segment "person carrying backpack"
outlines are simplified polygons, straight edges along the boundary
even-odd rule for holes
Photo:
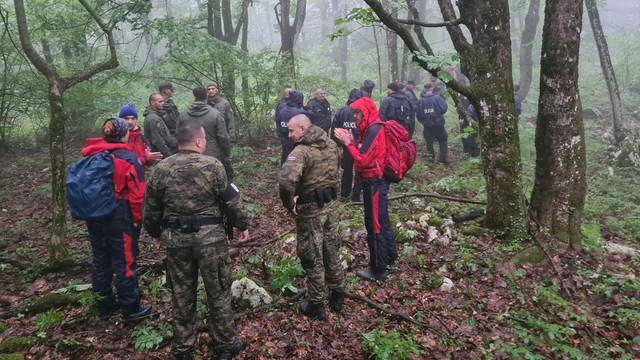
[[[415,113],[413,105],[404,92],[404,85],[398,82],[393,82],[388,85],[388,96],[384,98],[380,106],[379,116],[381,121],[386,122],[384,121],[394,120],[404,127],[411,137],[415,129]]]
[[[435,153],[433,145],[434,140],[439,142],[439,161],[444,164],[448,164],[447,155],[448,150],[447,143],[448,136],[445,127],[445,120],[444,115],[448,109],[447,104],[443,97],[435,92],[436,89],[433,83],[427,83],[425,86],[425,91],[421,94],[421,98],[418,105],[417,117],[419,122],[423,125],[423,135],[426,143],[428,155],[433,162],[435,159]]]
[[[138,240],[142,218],[142,207],[145,188],[144,169],[129,143],[129,128],[125,119],[113,118],[105,121],[101,129],[103,137],[87,139],[86,146],[82,150],[83,159],[70,168],[67,183],[67,191],[72,215],[77,219],[85,217],[92,247],[92,290],[101,297],[98,305],[100,318],[107,321],[118,308],[123,312],[125,320],[134,320],[146,317],[151,313],[151,305],[141,305],[136,263],[138,252]],[[76,178],[84,178],[87,184],[91,183],[91,177],[96,179],[105,174],[112,174],[110,183],[105,179],[102,186],[113,186],[113,193],[106,189],[100,189],[92,194],[106,194],[114,199],[93,199],[93,203],[102,201],[106,203],[115,202],[113,211],[109,214],[94,218],[78,215],[78,208],[76,192],[80,191],[71,184]],[[111,162],[112,166],[100,166],[104,174],[94,173],[90,164],[83,173],[75,171],[80,164],[100,162]],[[117,301],[112,288],[115,282]]]
[[[390,184],[384,174],[387,151],[387,141],[384,126],[381,122],[374,102],[369,97],[364,97],[357,100],[350,105],[354,112],[357,128],[361,135],[359,145],[355,144],[353,134],[345,129],[335,129],[335,137],[343,144],[354,160],[356,174],[362,178],[363,188],[365,225],[367,230],[367,242],[369,250],[369,265],[367,269],[357,272],[357,276],[367,280],[382,280],[386,279],[389,267],[393,266],[397,258],[397,248],[390,223],[388,211],[388,193]]]

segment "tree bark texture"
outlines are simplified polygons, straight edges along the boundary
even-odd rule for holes
[[[585,0],[585,3],[594,37],[597,47],[602,70],[608,89],[612,107],[614,135],[617,146],[621,143],[624,138],[623,120],[622,113],[622,107],[619,89],[608,47],[605,35],[601,24],[596,0]]]
[[[66,242],[66,215],[67,211],[66,200],[65,178],[66,174],[65,147],[64,139],[65,135],[65,123],[66,119],[63,102],[63,90],[60,81],[54,81],[49,84],[49,99],[50,111],[49,134],[49,148],[51,176],[51,190],[52,202],[51,213],[52,219],[50,231],[50,237],[47,247],[51,263],[60,263],[69,257],[68,248]]]
[[[463,51],[461,58],[462,73],[468,76],[473,90],[469,98],[476,108],[479,116],[479,133],[481,140],[481,153],[487,192],[487,204],[486,221],[488,226],[501,230],[510,238],[521,239],[528,237],[527,214],[522,192],[521,171],[521,160],[517,119],[514,105],[509,11],[508,0],[474,1],[459,1],[460,17],[467,20],[472,39],[472,47],[464,40],[459,28],[448,27],[450,35]],[[439,0],[445,20],[451,20],[454,16],[449,1]]]
[[[546,227],[558,239],[573,245],[579,244],[581,239],[580,229],[586,192],[586,160],[585,139],[581,103],[578,86],[580,38],[582,23],[582,0],[547,0],[546,4],[542,43],[540,90],[536,136],[536,158],[535,181],[531,202],[531,210],[540,225]]]
[[[520,68],[519,70],[520,74],[519,79],[520,88],[519,92],[520,98],[524,101],[529,93],[532,81],[533,63],[533,59],[532,55],[535,38],[539,21],[539,10],[541,0],[530,0],[521,37],[519,64]]]
[[[388,59],[389,73],[388,82],[391,82],[399,80],[399,76],[398,49],[398,37],[392,30],[386,30],[386,35],[387,53]]]
[[[284,76],[295,79],[295,61],[294,48],[298,35],[299,35],[306,17],[306,0],[296,0],[293,23],[290,18],[291,10],[291,0],[279,0],[274,8],[278,25],[280,30],[281,40],[281,46],[280,50],[281,60],[281,68]],[[282,79],[287,82],[291,79]]]
[[[56,70],[53,61],[47,62],[34,48],[29,33],[24,0],[15,0],[14,5],[18,30],[21,46],[26,56],[33,65],[47,80],[49,87],[50,118],[49,125],[49,146],[51,165],[51,191],[52,195],[51,214],[52,221],[47,245],[49,254],[49,262],[54,265],[64,262],[68,259],[69,254],[66,242],[66,210],[65,182],[66,168],[64,152],[65,123],[66,119],[63,101],[64,92],[79,83],[88,80],[96,74],[117,67],[118,63],[114,39],[112,31],[114,27],[109,27],[97,14],[95,10],[88,5],[87,0],[78,0],[83,7],[104,33],[106,35],[109,54],[106,60],[88,67],[68,77],[61,77]]]
[[[474,1],[470,0],[461,0],[457,2],[460,15],[458,19],[451,0],[438,0],[444,23],[456,50],[460,55],[462,73],[468,76],[471,85],[465,85],[451,78],[445,81],[448,87],[468,97],[477,109],[479,116],[479,131],[482,142],[482,150],[483,168],[487,191],[486,223],[506,238],[517,239],[528,238],[528,221],[525,203],[522,195],[520,150],[513,92],[510,28],[509,21],[509,8],[507,0]],[[408,29],[392,17],[391,13],[385,10],[379,0],[365,0],[384,24],[399,35],[414,55],[414,60],[422,67],[436,77],[442,69],[433,67],[421,54],[431,47],[418,29],[413,28],[420,42],[420,47]],[[465,24],[472,38],[471,42],[466,39],[466,35],[459,24]]]

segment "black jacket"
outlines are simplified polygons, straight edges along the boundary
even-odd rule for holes
[[[405,127],[409,131],[415,126],[415,112],[411,103],[405,94],[396,92],[386,97],[382,102],[380,106],[379,116],[382,121],[394,120]]]
[[[292,91],[289,95],[289,97],[285,105],[281,107],[276,115],[276,121],[278,136],[286,138],[288,137],[288,123],[291,118],[296,115],[304,112],[303,105],[304,97],[302,93],[297,91]]]
[[[435,94],[428,95],[427,93],[423,93],[419,102],[417,114],[418,121],[425,127],[444,127],[445,122],[444,115],[448,109],[447,103],[441,95]]]
[[[313,115],[311,118],[313,124],[321,128],[328,133],[331,127],[331,121],[332,111],[329,103],[326,99],[322,101],[317,100],[316,98],[312,98],[307,102],[306,110]]]

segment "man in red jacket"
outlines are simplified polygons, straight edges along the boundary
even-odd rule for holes
[[[388,215],[388,200],[389,182],[385,179],[383,171],[386,153],[386,141],[384,129],[379,118],[377,109],[374,102],[366,96],[353,102],[350,106],[353,110],[357,128],[361,135],[359,145],[355,144],[353,134],[347,129],[335,129],[335,137],[344,144],[346,149],[354,159],[356,174],[362,178],[364,203],[365,224],[367,231],[367,240],[370,256],[368,269],[356,272],[359,277],[369,280],[384,280],[387,275],[388,268],[394,264],[397,257],[397,250]]]
[[[149,166],[163,158],[162,152],[150,152],[144,140],[144,137],[137,123],[138,117],[137,109],[133,104],[127,103],[120,109],[119,118],[126,120],[129,128],[129,144],[133,146],[131,150],[138,158],[143,166]]]

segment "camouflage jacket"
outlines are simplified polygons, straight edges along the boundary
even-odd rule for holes
[[[181,113],[178,119],[178,125],[185,123],[196,121],[200,122],[205,131],[207,143],[205,154],[220,159],[225,159],[229,157],[231,152],[231,147],[228,134],[223,117],[219,111],[202,101],[196,101],[190,106],[186,112]]]
[[[223,115],[231,143],[236,143],[236,133],[235,120],[233,112],[231,105],[229,101],[223,97],[218,95],[208,99],[208,104],[215,108],[217,110]]]
[[[222,225],[210,225],[202,226],[199,232],[184,234],[176,230],[162,228],[162,219],[194,215],[217,217],[224,215],[228,217],[230,222],[235,227],[244,231],[248,226],[247,218],[240,207],[240,195],[232,190],[233,196],[228,196],[229,189],[235,185],[228,185],[225,170],[219,160],[209,156],[187,151],[181,151],[176,154],[159,162],[153,169],[148,181],[143,210],[143,226],[152,237],[160,238],[166,247],[180,247],[192,245],[196,241],[201,244],[211,243],[227,239]]]
[[[144,116],[144,133],[147,144],[151,150],[155,152],[158,151],[162,153],[165,158],[171,155],[175,152],[174,150],[177,146],[175,138],[170,132],[165,123],[162,117],[165,115],[164,111],[157,110],[148,105],[143,114]]]
[[[341,152],[338,147],[321,128],[313,125],[294,147],[281,169],[278,177],[280,194],[283,204],[290,212],[293,207],[293,196],[312,193],[315,189],[322,189],[330,187],[337,188],[340,183],[340,156]]]
[[[170,98],[165,101],[164,106],[164,114],[163,119],[167,127],[172,135],[175,135],[179,113],[177,107],[171,98]]]

